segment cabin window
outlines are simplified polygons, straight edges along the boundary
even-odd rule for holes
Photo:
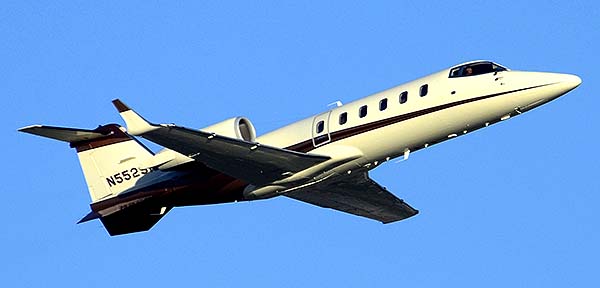
[[[387,109],[388,104],[388,100],[389,99],[385,98],[381,100],[380,99],[379,106],[379,110],[382,111]]]
[[[347,121],[347,112],[344,112],[339,115],[339,124],[342,125],[346,123]]]
[[[405,91],[400,94],[399,99],[400,104],[403,104],[407,102],[408,94],[408,93],[409,92]]]
[[[367,114],[367,105],[363,105],[365,106],[361,106],[359,110],[359,117],[362,118],[366,116]]]
[[[427,95],[428,91],[428,84],[425,84],[421,86],[419,92],[420,96],[423,97]]]
[[[316,133],[319,134],[323,132],[324,130],[324,121],[319,121],[316,126]]]

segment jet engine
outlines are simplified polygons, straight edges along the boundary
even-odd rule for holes
[[[238,139],[244,140],[250,142],[255,142],[256,136],[256,132],[255,128],[248,118],[242,117],[234,117],[199,130],[210,133],[214,133],[218,135]]]

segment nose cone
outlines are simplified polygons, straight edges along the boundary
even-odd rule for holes
[[[581,78],[575,75],[569,74],[549,73],[545,73],[546,75],[545,80],[550,82],[549,89],[552,91],[546,95],[546,99],[551,100],[561,96],[565,94],[579,86],[582,82]]]
[[[561,83],[568,88],[569,91],[579,86],[582,82],[581,78],[576,75],[568,74],[560,74],[559,81]]]
[[[527,89],[520,96],[523,104],[519,106],[519,111],[526,111],[547,103],[564,95],[579,86],[582,82],[581,78],[575,75],[569,74],[542,72],[511,72],[515,76],[511,79],[517,79],[520,81],[514,86],[519,87],[528,87],[532,88],[531,90]]]

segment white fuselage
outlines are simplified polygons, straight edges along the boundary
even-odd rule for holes
[[[352,169],[371,169],[382,162],[461,135],[522,113],[556,98],[577,87],[582,82],[578,76],[566,74],[514,71],[509,70],[464,77],[449,78],[450,68],[380,92],[280,128],[257,138],[257,142],[277,147],[330,156],[331,160],[287,180],[294,181],[309,177],[315,179],[333,173],[351,173]],[[408,96],[401,102],[402,92],[407,92]],[[344,118],[343,113],[347,113],[345,122],[339,118]],[[427,94],[421,93],[424,88]],[[385,106],[382,101],[388,101]]]

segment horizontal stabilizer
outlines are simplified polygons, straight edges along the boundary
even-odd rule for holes
[[[110,131],[102,131],[83,129],[73,128],[59,127],[40,125],[34,125],[21,128],[18,131],[36,135],[70,143],[90,140],[103,137],[109,135]]]

